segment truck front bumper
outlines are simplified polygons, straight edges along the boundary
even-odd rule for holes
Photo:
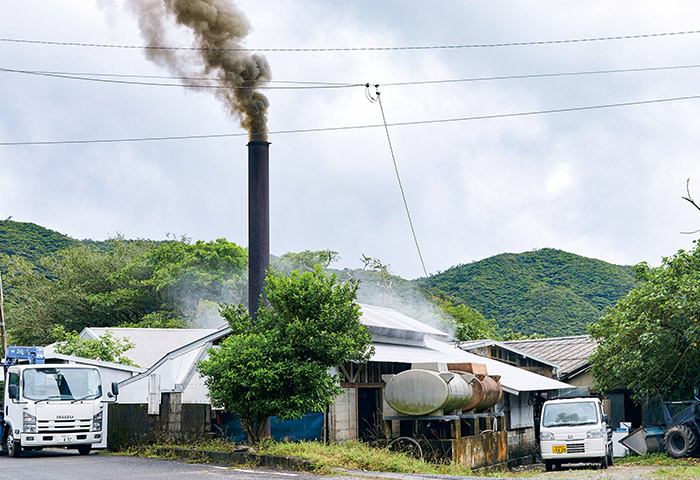
[[[578,459],[582,460],[587,459],[601,458],[607,455],[605,442],[598,439],[593,440],[588,439],[570,442],[556,441],[541,441],[541,455],[544,460],[551,460],[563,462],[572,462]]]
[[[45,447],[68,447],[89,444],[96,444],[102,442],[102,432],[80,432],[76,433],[24,433],[20,434],[20,441],[22,446],[30,448]]]

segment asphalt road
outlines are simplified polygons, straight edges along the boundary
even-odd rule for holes
[[[262,469],[233,468],[208,464],[191,464],[180,461],[168,461],[135,457],[91,454],[86,456],[79,456],[76,451],[64,450],[45,450],[38,452],[24,452],[20,458],[12,458],[0,454],[0,479],[5,480],[133,480],[190,480],[200,478],[204,480],[260,480],[265,479],[296,480],[327,479],[327,477],[296,472],[284,472]]]
[[[40,452],[24,452],[21,458],[12,458],[0,453],[0,480],[186,480],[199,479],[206,480],[332,480],[338,479],[373,480],[451,480],[484,479],[484,477],[458,477],[438,475],[385,473],[379,472],[339,471],[333,476],[314,475],[300,472],[280,471],[262,468],[233,467],[210,464],[193,464],[178,460],[164,460],[125,456],[92,453],[86,456],[79,456],[76,451],[47,449]],[[625,480],[647,478],[651,473],[651,467],[621,466],[604,470],[580,470],[573,467],[565,472],[536,472],[526,475],[530,480],[552,478],[560,478],[594,480],[615,479]],[[494,476],[487,480],[497,480]]]

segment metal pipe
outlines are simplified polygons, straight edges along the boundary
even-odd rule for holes
[[[265,279],[269,266],[269,142],[255,140],[248,143],[249,200],[249,241],[248,245],[249,265],[249,310],[254,323],[257,319],[257,312],[259,307],[266,304],[264,292]]]

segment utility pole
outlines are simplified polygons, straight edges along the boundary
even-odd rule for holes
[[[7,341],[3,309],[3,300],[2,277],[0,272],[0,336],[1,340],[2,354],[0,358],[4,358],[5,353],[7,349]]]

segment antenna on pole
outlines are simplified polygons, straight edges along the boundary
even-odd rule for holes
[[[5,353],[7,350],[7,340],[5,326],[3,308],[3,300],[2,277],[0,272],[0,335],[2,352],[2,356],[0,358],[3,358]]]

